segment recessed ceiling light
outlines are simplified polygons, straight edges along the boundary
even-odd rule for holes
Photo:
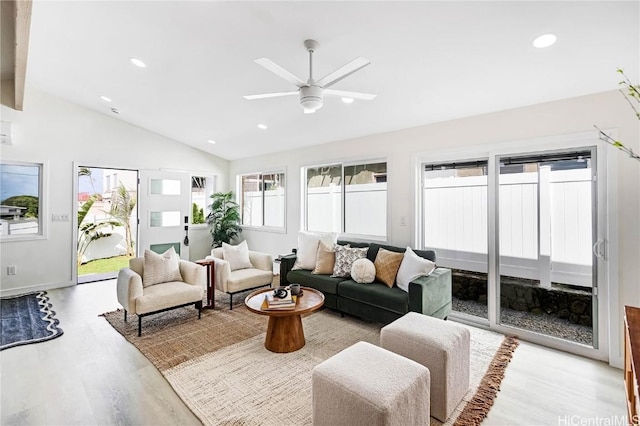
[[[342,97],[341,99],[343,103],[350,104],[354,102],[354,98],[346,97]]]
[[[257,126],[259,129],[266,130],[268,128],[267,125],[260,123],[262,124],[258,124]]]
[[[106,96],[100,96],[100,99],[106,102],[112,102],[112,99]]]
[[[132,58],[134,57],[130,58],[131,63],[141,68],[146,68],[146,64],[141,60],[137,58]]]
[[[556,35],[552,34],[545,34],[536,38],[533,42],[533,46],[537,48],[544,48],[548,47],[552,45],[556,42],[557,38]]]
[[[210,139],[209,138],[208,143],[212,144],[216,144],[216,141]]]

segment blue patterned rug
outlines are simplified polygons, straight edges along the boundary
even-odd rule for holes
[[[25,295],[0,299],[0,317],[1,321],[0,338],[0,351],[16,346],[40,342],[58,337],[63,334],[63,330],[58,327],[59,322],[55,317],[55,312],[51,310],[52,306],[46,292],[38,292]]]

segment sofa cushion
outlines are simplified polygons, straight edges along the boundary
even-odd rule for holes
[[[397,273],[403,258],[404,254],[394,252],[381,248],[378,252],[374,263],[375,267],[375,276],[376,280],[384,283],[389,287],[393,287],[396,279]]]
[[[351,248],[348,246],[335,245],[335,263],[332,277],[338,277],[349,278],[351,273],[351,267],[356,260],[366,257],[367,248]]]
[[[241,269],[254,268],[250,261],[249,255],[248,246],[246,241],[242,241],[239,245],[231,245],[224,242],[222,243],[223,259],[229,262],[230,267],[231,271],[239,270]]]
[[[273,272],[254,268],[250,268],[246,269],[242,269],[231,272],[227,280],[227,293],[233,293],[248,289],[271,284],[273,279]]]
[[[311,272],[314,274],[322,274],[331,275],[333,272],[335,261],[335,252],[333,247],[326,244],[321,241],[319,244],[317,255],[315,269]]]
[[[375,259],[380,248],[383,248],[389,251],[400,253],[404,253],[405,249],[404,247],[400,247],[388,245],[384,245],[376,243],[371,243],[367,254],[367,258],[375,263]],[[436,256],[434,251],[430,250],[413,250],[419,256],[432,261],[432,262],[436,262]]]
[[[353,264],[351,270],[351,276],[354,281],[358,283],[368,284],[374,282],[376,274],[376,269],[374,264],[369,260],[365,258],[361,259],[357,259]]]
[[[322,242],[330,246],[336,243],[337,237],[337,233],[316,233],[300,231],[298,237],[297,257],[293,269],[305,269],[312,270],[315,268],[319,243]]]
[[[433,272],[436,267],[435,263],[427,259],[425,259],[419,256],[408,246],[397,274],[397,286],[403,290],[408,292],[409,283],[420,276],[426,276]]]
[[[312,274],[311,271],[305,270],[292,270],[287,275],[287,280],[291,283],[298,283],[305,286],[314,288],[324,293],[333,294],[337,294],[337,285],[345,278],[333,278],[328,275],[322,275]]]
[[[408,294],[402,290],[396,287],[390,288],[385,284],[375,281],[373,283],[365,285],[356,283],[352,280],[345,280],[338,285],[338,296],[357,301],[388,310],[401,314],[408,312],[409,305]]]
[[[177,306],[202,300],[204,290],[202,286],[188,284],[180,281],[172,281],[158,284],[145,288],[143,295],[135,299],[137,314],[143,314]]]
[[[173,247],[171,247],[161,255],[147,249],[145,250],[143,258],[143,287],[146,287],[161,283],[175,281],[183,281],[179,267],[179,258]]]

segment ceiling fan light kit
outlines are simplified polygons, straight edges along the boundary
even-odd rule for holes
[[[268,70],[298,87],[298,91],[280,92],[244,96],[245,99],[252,100],[294,95],[299,94],[300,104],[303,109],[305,114],[313,113],[323,106],[323,98],[325,94],[331,96],[345,97],[363,100],[373,100],[377,95],[371,94],[327,89],[329,87],[359,70],[369,65],[371,62],[365,58],[359,57],[353,60],[317,81],[313,79],[313,53],[320,45],[314,40],[309,39],[304,41],[304,45],[309,54],[309,77],[305,83],[300,79],[288,71],[267,58],[260,58],[253,61]]]

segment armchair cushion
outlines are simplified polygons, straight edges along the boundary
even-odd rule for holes
[[[253,266],[250,260],[248,247],[246,241],[242,241],[241,243],[235,246],[223,242],[222,245],[223,256],[224,260],[228,261],[232,272],[233,271],[248,268],[252,268]]]
[[[173,247],[172,247],[160,255],[146,249],[144,253],[143,270],[143,286],[146,287],[156,284],[174,281],[183,281],[181,274],[180,275],[179,259]]]

